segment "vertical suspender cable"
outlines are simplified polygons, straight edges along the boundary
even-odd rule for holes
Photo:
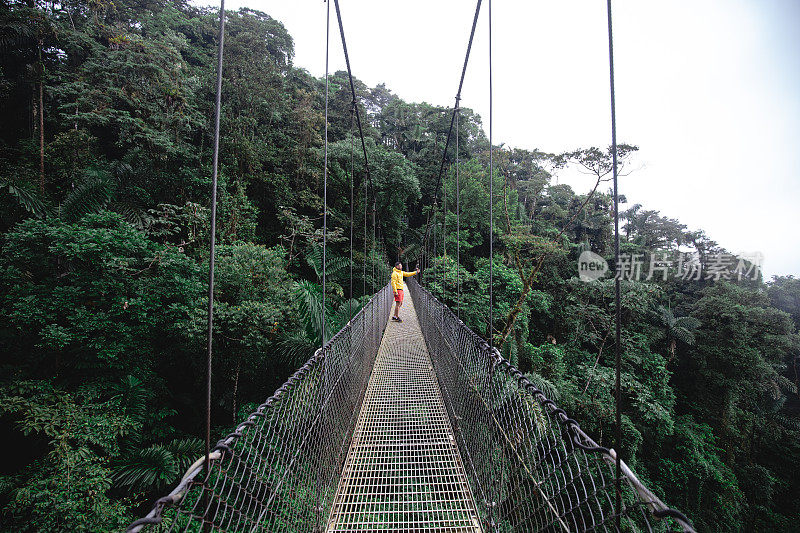
[[[489,309],[487,335],[487,339],[491,350],[493,343],[493,228],[493,144],[493,100],[492,67],[492,5],[491,0],[488,0],[488,33],[489,53],[488,70],[489,92],[489,195]],[[498,492],[493,491],[491,506],[489,510],[489,516],[490,524],[494,524],[493,512]]]
[[[324,394],[328,394],[328,380],[329,376],[328,367],[328,358],[325,352],[325,347],[327,338],[326,315],[326,308],[327,288],[326,284],[327,274],[327,216],[328,212],[327,197],[328,155],[329,105],[329,69],[330,3],[326,2],[326,35],[325,58],[325,126],[323,172],[323,243],[322,266],[322,309],[321,340],[323,364]],[[316,511],[316,528],[320,527],[320,514]],[[322,508],[322,495],[320,491],[317,510]],[[317,485],[320,486],[319,472],[317,472]]]
[[[620,530],[621,498],[621,465],[620,467],[622,445],[621,440],[621,412],[620,408],[621,390],[620,368],[621,364],[621,348],[620,344],[621,330],[620,321],[621,317],[620,278],[619,271],[615,277],[615,408],[616,436],[615,440],[616,452],[615,484],[616,494],[616,528]],[[618,198],[618,175],[615,106],[615,94],[611,0],[607,0],[607,11],[610,85],[611,120],[613,175],[614,232],[614,245],[615,263],[617,270],[619,267],[620,239],[619,235]]]
[[[455,186],[456,194],[456,241],[457,245],[456,252],[456,260],[457,288],[456,305],[457,315],[460,320],[461,302],[461,289],[460,266],[460,189],[459,174],[460,170],[459,141],[459,122],[460,110],[459,97],[456,102],[456,133],[455,144],[456,166]]]
[[[209,459],[211,440],[211,403],[213,335],[214,287],[215,255],[216,216],[220,128],[222,77],[224,42],[225,15],[224,0],[220,0],[219,38],[217,60],[216,97],[215,106],[213,158],[212,165],[211,231],[209,263],[208,315],[207,319],[208,325],[207,364],[206,373],[206,420],[205,453],[204,467],[207,475],[209,474]]]
[[[366,282],[367,249],[368,233],[367,206],[368,204],[368,181],[364,178],[364,195],[363,199],[364,203],[363,248],[362,278],[362,291],[363,295],[367,295]]]
[[[326,45],[325,68],[325,128],[324,151],[324,190],[323,194],[324,198],[323,207],[323,243],[322,276],[322,346],[326,341],[326,294],[327,238],[327,187],[328,165],[328,121],[329,87],[329,45],[330,23],[330,4],[328,1],[326,12]]]
[[[376,234],[377,229],[376,220],[376,191],[373,183],[373,196],[372,200],[373,204],[372,211],[372,227],[373,231],[372,240],[372,259],[371,263],[372,271],[372,292],[373,296],[377,292],[376,289],[375,264],[376,263],[375,254],[377,245]],[[373,327],[373,345],[376,354],[379,345],[378,343],[380,334],[378,333],[377,328]],[[372,324],[375,325],[375,307],[373,304],[372,309]]]
[[[492,5],[491,0],[488,0],[488,32],[489,54],[488,70],[489,86],[489,186],[489,309],[487,335],[487,339],[491,350],[493,343],[493,226],[493,144],[493,105],[492,66]],[[494,525],[494,508],[499,497],[500,487],[492,487],[492,500],[489,515],[490,524]]]
[[[438,202],[434,201],[433,210],[433,218],[434,222],[433,229],[433,259],[435,265],[436,258],[438,254],[438,248],[437,237],[439,232],[437,231],[438,227],[437,215],[438,207]]]
[[[445,180],[443,187],[443,227],[442,231],[443,249],[442,278],[442,301],[445,302],[446,290],[447,289],[446,282],[447,265],[445,261],[447,257],[447,250],[446,246],[447,242],[447,221],[446,217],[447,213],[447,185]]]
[[[352,104],[351,115],[350,139],[351,141],[350,182],[350,228],[349,281],[350,285],[348,307],[348,322],[352,317],[353,283],[353,248],[354,226],[354,145],[353,127],[354,117],[356,109],[355,99]]]
[[[493,148],[492,144],[493,134],[493,108],[492,103],[493,99],[492,86],[492,5],[491,0],[488,0],[489,49],[489,153],[490,157],[489,176],[489,216],[490,220],[489,231],[489,317],[488,340],[491,347],[493,344],[493,236]]]

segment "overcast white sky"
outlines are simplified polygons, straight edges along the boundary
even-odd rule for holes
[[[793,0],[677,0],[664,3],[635,0],[613,1],[618,141],[639,145],[638,171],[620,180],[620,194],[648,209],[655,209],[707,234],[733,252],[763,252],[765,274],[800,274],[800,53],[800,2]],[[610,145],[608,67],[605,1],[594,0],[528,1],[497,0],[493,1],[494,143],[555,152],[573,148]],[[452,106],[476,2],[464,0],[389,1],[340,0],[353,73],[370,87],[383,82],[404,100]],[[295,42],[295,65],[324,76],[325,3],[321,0],[227,0],[227,10],[245,6],[264,11],[284,23]],[[484,0],[461,103],[478,111],[488,126],[488,2]],[[334,10],[331,5],[331,72],[345,68]],[[589,180],[570,172],[558,178],[581,192],[588,192]]]

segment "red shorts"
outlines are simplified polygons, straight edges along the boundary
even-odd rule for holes
[[[395,292],[395,296],[394,298],[395,302],[402,303],[403,301],[404,296],[404,292],[401,288]]]

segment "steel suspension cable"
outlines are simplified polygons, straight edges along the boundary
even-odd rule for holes
[[[339,4],[339,0],[334,0],[338,23],[348,74],[349,83],[351,90],[353,101],[355,104],[357,100],[348,52]],[[368,162],[367,152],[360,115],[356,109],[356,119],[363,152],[366,175],[368,179],[372,179]]]
[[[373,234],[372,237],[372,252],[371,250],[372,257],[371,261],[372,275],[372,293],[376,294],[375,259],[375,254],[377,245],[376,236],[377,227],[376,222],[376,192],[373,186],[373,194],[372,225]],[[373,342],[376,347],[379,343],[379,335],[376,329],[373,332]]]
[[[364,160],[366,179],[372,187],[373,197],[373,248],[371,253],[372,267],[372,282],[373,294],[375,291],[375,276],[374,272],[375,268],[374,262],[375,258],[375,235],[374,237],[375,228],[376,190],[371,175],[363,129],[357,104],[358,101],[355,88],[343,24],[339,2],[338,0],[334,0],[339,30],[344,54],[355,114],[356,123],[358,128]],[[365,183],[365,261],[366,259],[366,210],[368,191]],[[366,274],[366,268],[364,268],[364,277]],[[366,281],[363,286],[366,287]]]
[[[616,433],[615,437],[616,453],[615,464],[616,520],[616,528],[620,529],[620,519],[622,506],[621,495],[621,455],[622,451],[621,420],[621,380],[620,376],[621,358],[621,348],[620,344],[621,330],[620,320],[621,322],[620,272],[616,272],[615,281],[615,413]],[[607,13],[609,60],[611,119],[613,178],[614,230],[614,242],[615,268],[619,269],[619,263],[620,244],[618,208],[619,204],[618,191],[618,175],[617,152],[615,106],[615,90],[613,52],[613,41],[611,0],[607,0]]]
[[[456,300],[456,309],[458,318],[460,319],[461,313],[461,288],[460,265],[460,188],[459,175],[460,169],[459,140],[459,120],[460,112],[459,99],[456,100],[456,116],[455,120],[456,128],[455,148],[456,158],[456,172],[455,176],[456,184],[456,240],[457,245],[456,252],[457,295]]]
[[[489,308],[487,338],[490,350],[492,349],[494,328],[493,323],[493,263],[494,259],[493,250],[493,205],[494,201],[493,188],[493,106],[492,61],[492,1],[488,0],[488,33],[489,55],[488,71],[489,91],[489,202]],[[494,523],[495,504],[502,489],[502,479],[499,486],[492,485],[492,504],[489,509],[489,517],[490,523]],[[501,469],[501,478],[503,473]]]
[[[438,203],[434,201],[433,210],[433,218],[434,222],[433,229],[433,261],[435,266],[435,263],[438,251],[437,242],[437,236],[438,222],[436,216],[438,209]]]
[[[363,179],[364,189],[364,223],[363,227],[364,231],[363,242],[363,251],[362,274],[362,295],[367,295],[366,284],[366,276],[367,254],[368,228],[367,214],[368,196],[368,181]]]
[[[208,341],[207,348],[206,385],[206,424],[204,470],[207,476],[209,469],[209,460],[211,444],[211,402],[212,380],[213,330],[214,295],[215,250],[217,195],[219,152],[222,78],[224,43],[225,15],[224,0],[220,0],[219,40],[218,45],[214,129],[214,139],[212,163],[211,227],[208,284],[208,299],[207,332]]]
[[[355,101],[351,108],[350,147],[350,213],[349,266],[349,284],[350,288],[349,292],[348,311],[348,322],[352,316],[353,284],[353,265],[354,211],[354,142],[353,130],[355,109]]]
[[[328,131],[329,127],[328,123],[329,101],[329,52],[330,20],[330,4],[328,1],[326,11],[326,38],[325,61],[325,128],[324,151],[324,179],[323,228],[322,290],[322,344],[324,347],[326,340],[326,295],[327,239],[327,188],[328,166]]]
[[[442,231],[443,249],[442,276],[442,300],[446,302],[447,278],[447,263],[446,265],[447,254],[447,184],[445,179],[443,190],[443,227]]]
[[[442,158],[434,191],[434,202],[438,197],[438,193],[444,170],[448,150],[456,116],[456,108],[458,108],[461,97],[461,93],[464,81],[476,27],[480,11],[482,0],[477,0],[477,2],[469,39],[461,74],[457,94],[455,98],[456,102],[451,118]],[[431,216],[429,211],[426,223],[423,240],[424,244],[428,240],[430,222]]]
[[[489,50],[489,140],[489,153],[490,157],[489,176],[489,274],[489,317],[488,340],[490,347],[493,346],[493,334],[494,330],[493,323],[493,237],[493,205],[494,201],[493,190],[493,147],[492,143],[493,135],[493,96],[492,73],[492,5],[491,0],[488,0]]]

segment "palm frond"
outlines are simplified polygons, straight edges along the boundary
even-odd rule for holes
[[[148,414],[147,405],[150,393],[149,390],[140,379],[132,375],[127,375],[119,383],[112,386],[112,390],[115,396],[119,398],[122,409],[125,415],[131,418],[139,425],[143,425]]]
[[[323,252],[321,246],[312,246],[309,250],[306,256],[306,260],[309,266],[313,268],[318,279],[322,279],[323,270],[322,266],[323,260]],[[329,255],[326,259],[326,272],[328,276],[335,276],[344,270],[349,267],[349,258]]]
[[[338,331],[346,325],[352,317],[356,315],[362,306],[358,299],[349,299],[340,304],[336,311],[330,315],[331,318],[328,324],[332,332]]]
[[[293,290],[294,295],[297,301],[300,313],[306,326],[307,332],[312,339],[318,343],[322,336],[323,324],[323,302],[324,300],[321,286],[312,282],[305,280],[301,280],[294,283]]]
[[[154,445],[144,449],[136,450],[121,461],[114,470],[113,479],[116,484],[125,487],[129,487],[135,491],[160,489],[171,483],[175,482],[180,474],[179,465],[174,456],[168,449],[161,445]]]
[[[59,209],[60,217],[69,220],[74,220],[86,214],[99,211],[109,203],[113,195],[113,181],[108,173],[102,170],[88,169],[79,183],[65,197]]]
[[[546,397],[554,401],[558,400],[560,395],[557,387],[552,382],[535,372],[524,374],[536,387],[544,393]]]
[[[18,46],[22,46],[34,40],[36,33],[35,26],[31,24],[27,24],[21,21],[15,20],[8,20],[0,24],[0,50],[8,50]]]
[[[291,364],[299,365],[306,361],[311,357],[318,346],[304,334],[300,332],[292,332],[281,337],[277,342],[277,344],[284,359]]]
[[[194,437],[187,437],[185,438],[175,439],[163,447],[172,454],[175,463],[176,462],[179,474],[185,472],[194,461],[204,453],[204,444],[202,440]]]
[[[695,336],[693,332],[685,328],[681,327],[674,327],[671,332],[673,336],[676,340],[680,341],[688,345],[694,345],[696,340]]]
[[[794,394],[798,394],[798,389],[795,383],[785,376],[779,374],[775,376],[776,385],[781,389],[790,393]]]
[[[676,328],[679,327],[684,328],[688,330],[692,330],[696,329],[702,325],[701,321],[696,318],[688,316],[676,318],[674,324]]]
[[[135,226],[137,229],[142,230],[146,229],[152,218],[149,215],[145,209],[126,202],[114,202],[108,207],[112,210],[122,215],[126,221]]]
[[[37,192],[20,186],[4,182],[0,182],[0,188],[6,188],[9,194],[16,199],[17,203],[30,214],[38,217],[42,217],[47,213],[47,209],[44,203],[39,196]]]
[[[343,257],[332,257],[327,262],[327,271],[328,275],[336,275],[340,273],[349,267],[349,258]]]
[[[669,308],[662,306],[658,306],[656,311],[660,320],[662,325],[670,329],[674,326],[676,320],[673,313]]]

